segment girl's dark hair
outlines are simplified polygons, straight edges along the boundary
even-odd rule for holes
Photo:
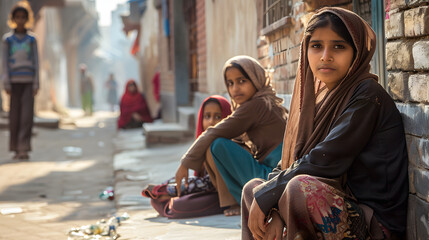
[[[253,81],[251,80],[249,76],[241,66],[242,65],[240,65],[236,63],[233,62],[229,64],[226,68],[224,74],[224,78],[225,84],[227,84],[227,80],[226,73],[230,68],[235,68],[239,70],[243,75],[246,79],[250,80],[250,82],[254,85]],[[255,87],[256,89],[256,86]]]
[[[29,19],[29,13],[27,9],[21,6],[15,6],[17,7],[13,8],[11,14],[12,18],[14,18],[17,12],[21,12],[20,11],[25,13],[27,19]]]
[[[222,107],[219,101],[215,98],[210,98],[208,99],[204,102],[202,106],[202,110],[204,110],[205,106],[209,103],[215,103],[219,105],[222,111]]]
[[[332,13],[328,12],[327,12],[315,17],[311,22],[310,21],[305,34],[311,36],[311,35],[317,28],[321,28],[329,26],[332,30],[340,36],[348,43],[352,46],[355,54],[356,52],[356,48],[354,43],[352,37],[349,32],[343,21],[336,15]]]

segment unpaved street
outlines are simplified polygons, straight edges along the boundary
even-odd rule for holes
[[[8,131],[0,128],[0,209],[4,210],[0,217],[0,239],[16,240],[25,239],[67,239],[66,233],[71,228],[94,223],[99,220],[111,216],[115,211],[114,201],[99,200],[99,193],[107,186],[113,186],[112,156],[113,152],[112,141],[116,131],[115,124],[116,116],[108,112],[97,112],[91,117],[83,117],[79,113],[69,119],[58,129],[34,128],[33,145],[30,161],[19,161],[11,160],[12,154],[8,152]],[[78,147],[82,149],[82,156],[74,157],[67,156],[62,148],[67,146]],[[15,211],[21,209],[22,213],[7,214],[7,211]]]

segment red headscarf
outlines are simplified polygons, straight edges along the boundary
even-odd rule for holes
[[[137,90],[133,93],[128,90],[129,84],[133,84],[137,87],[136,82],[131,78],[127,83],[125,87],[125,91],[121,99],[120,106],[120,116],[118,120],[118,128],[121,128],[131,121],[132,115],[134,112],[139,113],[142,117],[144,122],[152,122],[153,120],[150,115],[146,102],[141,93]]]
[[[231,114],[231,106],[227,99],[222,96],[218,95],[212,95],[204,100],[199,110],[197,123],[196,134],[196,138],[197,138],[204,132],[203,127],[203,107],[206,103],[208,100],[213,99],[217,101],[220,105],[222,113],[222,119],[226,118],[227,116]]]
[[[199,110],[197,122],[196,134],[196,138],[197,138],[204,132],[203,125],[203,121],[204,107],[206,103],[210,100],[214,100],[218,102],[220,105],[222,114],[221,115],[222,119],[226,118],[227,116],[231,114],[231,106],[227,99],[225,97],[218,95],[212,95],[204,100],[201,105]],[[201,169],[201,170],[193,172],[195,176],[202,176],[207,173],[205,173],[205,169],[204,164]]]

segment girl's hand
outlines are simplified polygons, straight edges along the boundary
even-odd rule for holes
[[[249,213],[248,226],[252,234],[254,239],[259,240],[265,239],[264,238],[264,236],[266,232],[265,221],[265,214],[263,213],[255,199],[254,198],[249,211]]]
[[[266,231],[263,239],[266,240],[272,240],[276,239],[279,240],[283,239],[283,233],[284,225],[283,221],[280,216],[278,212],[274,211],[273,211],[271,215],[271,220],[267,225]]]
[[[11,91],[9,89],[5,89],[5,90],[8,96],[9,94],[10,96]]]
[[[180,165],[178,169],[177,169],[175,177],[177,193],[179,197],[181,194],[181,187],[182,179],[185,178],[185,185],[187,188],[188,178],[188,168],[187,168],[181,164]]]

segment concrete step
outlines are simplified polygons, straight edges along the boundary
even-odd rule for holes
[[[164,123],[161,121],[156,121],[153,123],[143,123],[143,132],[145,136],[145,142],[147,147],[150,147],[159,144],[184,142],[193,138],[196,126],[195,121],[195,115],[196,115],[194,107],[178,107],[178,117],[179,119],[178,123]]]
[[[188,106],[182,106],[178,108],[178,115],[179,123],[182,127],[187,128],[190,130],[194,130],[196,128],[195,117],[198,113],[195,109],[194,107]]]
[[[194,133],[190,130],[177,123],[169,123],[156,122],[152,123],[143,123],[143,132],[145,136],[146,147],[150,147],[159,144],[174,143],[178,143],[186,141],[193,138]]]
[[[34,126],[39,127],[45,128],[58,129],[60,120],[57,118],[48,118],[34,117]],[[9,122],[7,118],[0,118],[0,129],[7,129],[9,126]]]

